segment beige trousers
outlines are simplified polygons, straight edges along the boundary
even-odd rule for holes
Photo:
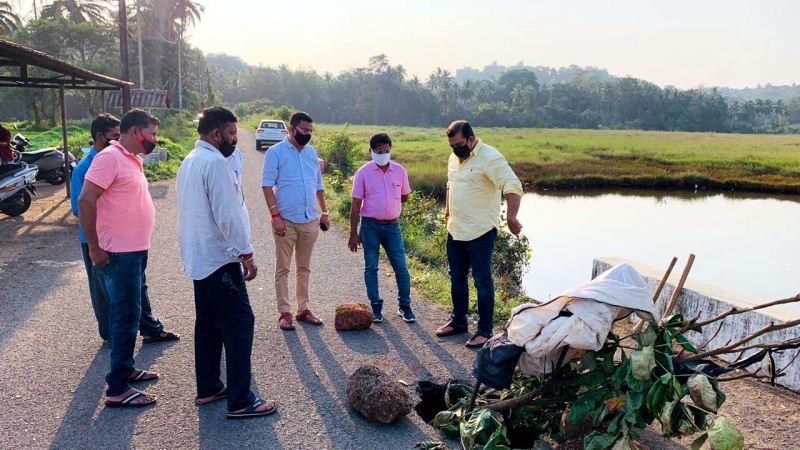
[[[319,220],[316,219],[304,224],[296,223],[283,219],[286,229],[284,236],[273,235],[275,241],[276,257],[275,286],[278,314],[291,313],[291,304],[289,298],[288,276],[291,269],[292,256],[294,255],[296,270],[296,280],[295,289],[297,304],[297,313],[300,313],[308,308],[309,301],[310,267],[312,251],[319,232]]]

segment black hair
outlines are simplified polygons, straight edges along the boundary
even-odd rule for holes
[[[99,113],[91,123],[90,131],[92,140],[96,139],[98,133],[104,136],[112,129],[120,126],[120,120],[108,113]]]
[[[464,138],[467,139],[475,136],[474,132],[469,122],[465,120],[458,120],[451,123],[446,132],[447,137],[451,138],[455,136],[460,132]]]
[[[293,113],[290,119],[290,126],[295,127],[301,122],[305,122],[312,123],[314,122],[310,115],[306,113],[301,111],[296,111],[298,112]]]
[[[123,115],[120,125],[120,133],[127,133],[131,128],[136,127],[142,129],[154,125],[159,126],[160,122],[158,118],[143,110],[137,109],[132,109]]]
[[[217,129],[220,129],[228,123],[237,123],[238,121],[235,115],[230,111],[221,107],[210,107],[203,110],[199,119],[198,127],[197,129],[200,135],[206,135]]]
[[[376,149],[380,145],[384,144],[388,144],[391,149],[392,142],[388,134],[384,133],[378,133],[371,136],[370,141],[370,149]]]

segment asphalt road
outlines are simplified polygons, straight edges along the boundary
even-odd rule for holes
[[[438,339],[433,331],[447,320],[448,312],[414,297],[417,324],[405,324],[394,312],[394,277],[380,276],[381,290],[387,301],[384,322],[364,331],[338,332],[333,328],[334,309],[341,303],[366,300],[362,255],[348,252],[346,231],[335,227],[319,237],[313,254],[311,290],[313,310],[327,323],[320,328],[300,323],[295,333],[278,330],[273,284],[274,260],[273,240],[260,182],[263,153],[255,150],[252,132],[240,130],[240,146],[244,154],[244,191],[250,214],[259,275],[248,287],[256,319],[253,359],[253,387],[262,397],[276,399],[280,410],[272,416],[241,421],[225,420],[225,401],[198,408],[194,403],[193,329],[194,317],[192,283],[182,272],[177,243],[177,207],[174,180],[150,184],[157,217],[147,271],[154,312],[170,330],[183,334],[180,343],[137,345],[135,357],[137,367],[160,371],[161,379],[144,385],[160,397],[156,407],[126,410],[103,408],[104,376],[109,366],[109,351],[101,347],[92,310],[76,230],[63,187],[39,186],[40,194],[29,213],[17,218],[0,217],[0,318],[0,449],[43,448],[243,449],[252,448],[362,449],[366,448],[407,449],[419,441],[442,437],[414,413],[391,426],[371,423],[349,407],[346,397],[347,377],[363,364],[373,364],[412,385],[419,380],[467,379],[475,352],[462,346],[466,336]]]

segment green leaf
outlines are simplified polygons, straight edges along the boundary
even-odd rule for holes
[[[441,429],[442,433],[447,437],[451,439],[459,439],[460,435],[460,431],[458,426],[456,425],[450,425]]]
[[[596,408],[598,403],[603,401],[611,392],[606,388],[602,388],[584,394],[576,399],[569,412],[566,420],[575,424],[581,424],[591,412]]]
[[[435,417],[433,421],[433,426],[437,428],[443,428],[449,425],[457,424],[458,420],[456,413],[449,411],[440,411]]]
[[[658,336],[657,332],[655,330],[653,325],[648,324],[646,329],[638,335],[639,339],[639,344],[643,347],[651,346],[654,345]]]
[[[447,447],[445,443],[437,441],[427,441],[425,442],[420,442],[415,445],[413,449],[428,450],[447,450]]]
[[[664,403],[668,400],[665,396],[666,386],[663,377],[653,384],[648,392],[646,402],[647,407],[651,414],[656,415],[662,410]]]
[[[454,383],[452,382],[448,384],[445,395],[445,402],[449,410],[454,405],[451,401],[451,394],[458,395],[458,398],[471,397],[473,390],[472,388],[459,383]]]
[[[582,370],[593,371],[597,366],[596,362],[597,356],[596,352],[592,351],[586,351],[580,362],[580,369]]]
[[[703,433],[699,436],[692,442],[690,446],[690,450],[700,450],[703,445],[706,441],[708,437],[708,433]]]
[[[715,413],[718,411],[717,398],[717,392],[711,382],[709,377],[701,373],[697,373],[688,378],[687,385],[690,396],[695,405],[702,409]]]
[[[599,371],[596,370],[580,375],[576,385],[588,387],[586,388],[593,389],[603,382],[608,378]]]
[[[622,386],[625,380],[630,373],[630,359],[626,359],[623,363],[618,366],[612,377],[612,382],[615,388],[618,389]]]
[[[585,450],[605,450],[610,448],[615,442],[620,435],[602,434],[596,431],[594,431],[588,435],[584,439],[584,446]]]
[[[460,423],[460,434],[462,446],[467,450],[483,449],[484,450],[507,450],[510,443],[507,438],[502,416],[496,412],[484,409],[481,409],[474,412],[468,420]]]
[[[734,422],[730,419],[724,416],[719,416],[709,421],[708,436],[709,447],[713,450],[742,450],[744,447],[744,438],[737,428]]]
[[[676,341],[683,346],[683,348],[691,353],[696,354],[698,353],[698,351],[690,341],[683,335],[679,335],[676,337]]]
[[[631,366],[631,372],[634,378],[638,380],[648,380],[653,370],[656,366],[653,346],[647,346],[641,350],[633,351],[630,356]]]
[[[688,324],[688,320],[686,320],[682,314],[675,314],[662,319],[662,323],[664,327],[676,329],[681,328]]]

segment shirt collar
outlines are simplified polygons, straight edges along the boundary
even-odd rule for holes
[[[480,152],[481,151],[484,144],[483,143],[481,139],[477,139],[476,145],[475,146],[472,151],[473,156],[477,156]]]
[[[394,169],[394,162],[390,160],[389,165],[387,171],[393,171]],[[374,162],[376,161],[371,161],[370,164],[372,164],[374,166],[373,170],[383,170]]]
[[[88,155],[88,157],[92,158],[96,156],[99,152],[94,145],[92,145],[89,150]]]
[[[224,159],[225,158],[219,150],[208,142],[201,140],[197,140],[195,144],[195,148],[201,148],[212,151],[215,154]]]

